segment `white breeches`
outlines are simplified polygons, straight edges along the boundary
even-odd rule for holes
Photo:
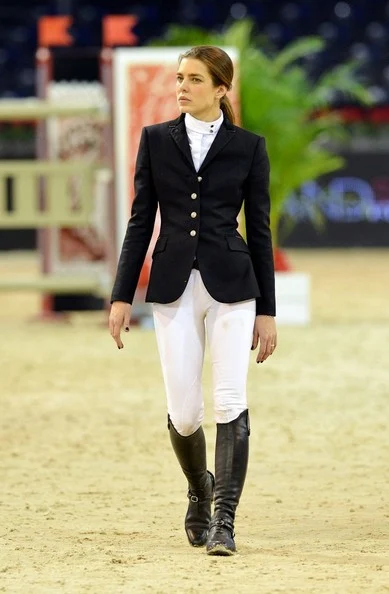
[[[212,298],[205,287],[199,271],[193,268],[185,292],[177,301],[167,304],[153,303],[153,312],[155,328],[167,399],[168,412],[175,428],[182,436],[188,436],[195,432],[203,422],[204,406],[201,381],[206,335],[208,340],[212,369],[214,409],[214,415],[216,423],[227,423],[235,419],[247,408],[246,383],[255,318],[255,299],[231,304],[219,303]]]

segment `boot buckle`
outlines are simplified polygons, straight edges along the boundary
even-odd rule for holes
[[[223,519],[219,518],[218,519],[212,520],[211,523],[211,527],[215,527],[221,529],[225,528],[226,529],[231,533],[232,538],[236,537],[235,536],[233,525],[229,524],[231,523]]]
[[[199,498],[195,495],[193,494],[189,491],[187,495],[191,502],[193,503],[197,503],[199,502]]]

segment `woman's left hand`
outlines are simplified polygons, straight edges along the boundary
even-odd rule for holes
[[[252,350],[256,349],[259,342],[260,346],[256,361],[258,363],[262,363],[271,355],[272,355],[277,345],[277,335],[275,319],[274,317],[265,315],[256,315],[253,334]]]

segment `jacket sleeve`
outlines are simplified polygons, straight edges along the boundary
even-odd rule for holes
[[[122,247],[111,297],[111,301],[121,301],[132,303],[139,278],[152,235],[154,226],[158,202],[151,172],[149,147],[147,130],[143,127],[136,161],[134,181],[135,187],[135,195],[131,211],[131,215]]]
[[[269,179],[270,167],[264,138],[259,137],[253,158],[251,169],[244,188],[245,214],[247,241],[251,254],[255,273],[261,295],[256,301],[256,313],[272,316],[276,315],[274,264],[270,226],[270,212]]]

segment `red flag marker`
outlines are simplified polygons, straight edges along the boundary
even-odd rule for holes
[[[103,18],[103,46],[126,45],[136,45],[138,42],[138,38],[132,29],[135,27],[139,20],[137,16],[133,15],[109,15]]]
[[[68,29],[71,25],[73,21],[73,18],[69,16],[46,16],[39,19],[38,24],[38,42],[40,47],[61,46],[68,46],[72,45],[74,40],[68,31]]]

